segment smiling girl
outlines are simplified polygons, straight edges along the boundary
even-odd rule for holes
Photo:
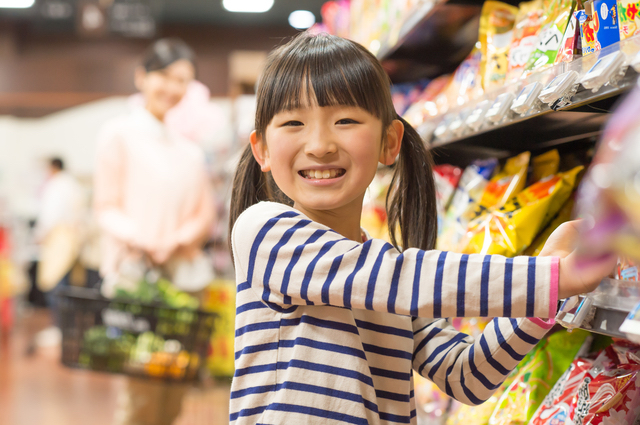
[[[445,393],[467,404],[478,404],[489,398],[511,371],[552,325],[558,298],[590,290],[615,266],[615,258],[605,258],[586,269],[576,267],[576,256],[571,247],[576,234],[574,222],[560,227],[551,237],[540,258],[454,254],[433,250],[436,232],[435,194],[430,155],[417,133],[393,111],[388,78],[377,60],[362,46],[336,36],[303,34],[272,52],[259,82],[256,128],[240,162],[234,183],[231,216],[231,239],[237,278],[235,369],[230,402],[230,422],[236,424],[369,424],[416,423],[412,369],[435,382]],[[387,205],[390,229],[399,229],[399,241],[391,231],[392,244],[367,237],[359,226],[363,199],[379,164],[396,165]],[[454,330],[446,317],[496,316],[478,340]]]

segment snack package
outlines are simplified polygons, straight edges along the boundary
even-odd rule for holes
[[[539,70],[554,64],[558,52],[560,48],[563,37],[574,7],[573,0],[553,0],[549,5],[547,18],[539,34],[538,43],[535,49],[529,58],[525,67],[524,75],[529,75],[531,72]]]
[[[438,227],[439,233],[437,244],[438,249],[454,251],[458,248],[458,243],[466,230],[468,222],[466,217],[470,212],[475,204],[479,201],[498,163],[497,159],[489,159],[476,161],[467,167],[462,174],[459,183],[458,187],[455,192],[445,215],[442,225]]]
[[[528,179],[528,186],[543,179],[554,175],[558,172],[560,161],[560,155],[556,148],[540,155],[533,157],[531,161],[532,169]]]
[[[507,70],[509,49],[512,36],[512,31],[518,11],[518,8],[502,2],[492,0],[484,1],[481,13],[480,21],[479,38],[480,48],[482,55],[482,60],[480,66],[480,70],[482,77],[483,89],[487,91],[494,87],[502,85],[506,77]]]
[[[620,425],[634,424],[640,413],[640,393],[637,380],[640,369],[640,360],[638,356],[638,347],[628,343],[617,342],[603,351],[594,362],[592,366],[588,371],[572,400],[573,408],[569,415],[570,423],[576,424],[589,425],[611,424]]]
[[[623,40],[640,33],[640,0],[618,0],[617,3],[618,7],[619,29],[620,39]]]
[[[531,244],[536,236],[559,210],[569,197],[575,185],[578,175],[584,168],[580,166],[566,173],[559,173],[541,180],[522,191],[507,202],[504,206],[485,215],[470,223],[469,228],[470,239],[464,253],[498,254],[512,257],[519,254]]]
[[[621,280],[625,280],[638,281],[638,273],[637,262],[625,256],[619,258],[615,273],[615,278]]]
[[[575,359],[565,373],[560,377],[535,413],[528,425],[564,425],[573,409],[573,405],[572,401],[586,374],[591,367],[593,360],[582,358]]]
[[[482,52],[476,46],[463,62],[459,65],[454,74],[452,82],[448,89],[452,92],[451,95],[452,99],[456,105],[462,105],[472,100],[481,96],[484,92],[482,88],[482,79],[480,71],[482,60]]]
[[[468,216],[468,222],[484,214],[491,208],[498,208],[504,205],[506,201],[519,192],[524,188],[526,181],[526,175],[530,158],[530,152],[525,152],[507,160],[504,167],[499,173],[494,176],[486,187],[478,204],[471,215]]]
[[[577,12],[573,12],[571,16],[566,29],[557,55],[555,61],[556,64],[562,62],[571,62],[576,57],[582,55],[582,48],[580,28],[577,17]]]
[[[618,13],[616,0],[595,0],[591,3],[592,13],[588,14],[585,10],[578,11],[576,15],[580,25],[582,42],[582,55],[586,56],[592,53],[620,41],[620,33],[618,23]]]
[[[507,72],[507,81],[512,81],[518,79],[522,74],[529,57],[536,47],[538,40],[538,35],[544,21],[545,15],[542,0],[534,0],[520,3],[518,12],[515,23],[509,52],[509,56]]]
[[[443,75],[432,80],[423,91],[416,101],[407,109],[403,116],[414,128],[419,127],[428,118],[438,115],[438,109],[435,100],[450,84],[452,77],[451,75]]]
[[[523,253],[523,255],[530,256],[538,256],[550,235],[563,223],[570,220],[574,204],[574,199],[570,197],[565,203],[560,210],[557,215],[545,229],[543,230]]]
[[[460,179],[462,172],[461,168],[450,165],[437,165],[433,167],[436,190],[436,198],[438,218],[438,225],[441,226],[441,222],[443,221],[445,212],[449,204]]]
[[[552,383],[556,382],[569,367],[582,347],[590,344],[590,333],[580,330],[570,332],[562,330],[547,337],[539,344],[541,347],[526,366],[520,369],[517,375],[500,399],[489,421],[489,425],[503,425],[528,424],[536,411],[550,392]]]

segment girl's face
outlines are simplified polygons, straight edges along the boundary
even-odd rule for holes
[[[265,172],[270,170],[278,187],[295,202],[295,207],[313,217],[319,212],[345,212],[357,215],[359,221],[364,195],[376,172],[379,161],[388,164],[393,163],[399,149],[402,132],[383,130],[381,121],[360,107],[340,106],[320,107],[312,104],[311,106],[282,112],[275,115],[266,129],[264,138],[252,133],[252,144],[254,155]],[[395,130],[399,121],[395,121],[390,128]]]
[[[173,107],[182,99],[186,92],[188,85],[195,77],[195,70],[193,65],[189,60],[181,59],[171,64],[162,70],[147,72],[142,68],[136,70],[136,86],[142,93],[146,102],[146,108],[157,118],[162,121],[167,111]]]

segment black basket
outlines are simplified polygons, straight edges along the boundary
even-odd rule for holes
[[[59,303],[62,332],[62,363],[69,367],[181,382],[197,379],[199,369],[207,355],[214,324],[215,314],[197,310],[177,309],[159,305],[150,305],[127,301],[112,300],[102,297],[97,289],[70,287],[59,290]]]

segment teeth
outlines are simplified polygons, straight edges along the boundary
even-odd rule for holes
[[[343,174],[341,170],[335,169],[329,170],[306,170],[302,171],[302,175],[310,179],[327,179],[334,178]]]

